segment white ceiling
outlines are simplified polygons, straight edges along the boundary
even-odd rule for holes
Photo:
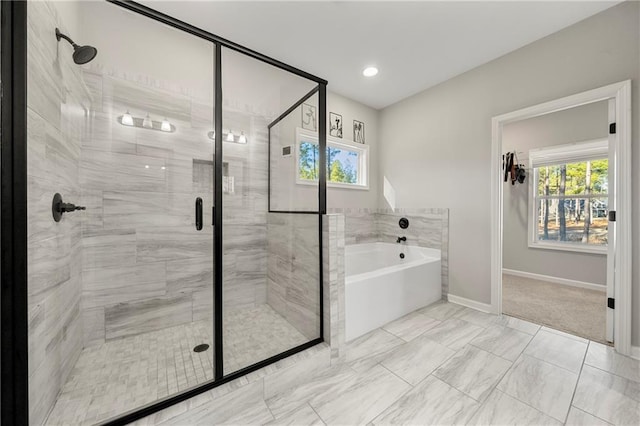
[[[501,56],[612,6],[618,2],[587,1],[471,2],[345,2],[341,1],[319,2],[172,1],[144,0],[145,5],[328,80],[330,90],[379,109]],[[376,65],[381,71],[375,78],[364,78],[361,70],[368,65]]]

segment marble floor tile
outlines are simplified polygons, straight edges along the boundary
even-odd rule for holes
[[[266,399],[266,403],[275,417],[278,418],[292,411],[301,405],[307,402],[311,403],[326,400],[333,394],[342,394],[357,377],[357,373],[346,365],[342,364],[323,371],[319,374],[296,386],[288,387]]]
[[[458,350],[462,348],[484,330],[483,328],[458,319],[449,319],[429,330],[422,335],[454,350]]]
[[[570,426],[582,426],[586,425],[593,426],[606,426],[611,424],[573,406],[570,409],[565,425]]]
[[[273,417],[267,406],[262,398],[262,381],[258,381],[247,385],[235,391],[221,397],[213,400],[194,409],[172,418],[162,423],[164,425],[200,425],[223,424],[261,424],[271,421]]]
[[[284,415],[266,424],[268,425],[291,426],[320,426],[325,424],[309,404],[306,403],[291,412]]]
[[[485,328],[494,325],[498,319],[498,315],[483,312],[471,309],[467,309],[462,311],[455,315],[455,318],[457,318],[478,326],[484,327]]]
[[[417,337],[426,331],[434,327],[440,323],[440,321],[430,318],[418,312],[412,312],[384,326],[383,329],[406,341],[409,341]]]
[[[534,335],[540,330],[541,326],[537,324],[517,318],[502,314],[495,322],[495,325],[499,325],[508,327],[523,332],[527,334]]]
[[[548,416],[532,407],[496,389],[489,396],[467,425],[476,425],[480,426],[491,425],[524,425],[537,426],[548,425],[553,426],[558,425],[562,425],[562,422]]]
[[[410,384],[415,385],[420,382],[430,374],[434,370],[455,354],[455,351],[424,336],[421,336],[385,354],[380,360],[381,364]]]
[[[376,365],[368,371],[359,374],[350,381],[350,385],[339,392],[331,392],[323,399],[314,398],[309,403],[326,424],[336,424],[351,425],[368,423],[408,391],[412,387],[380,365]]]
[[[364,371],[377,363],[380,355],[396,347],[405,343],[405,341],[394,335],[382,329],[377,329],[346,344],[346,352],[345,361],[354,369],[358,371]]]
[[[526,354],[566,369],[575,373],[579,373],[584,359],[588,344],[555,333],[551,333],[545,330],[540,330],[531,341],[524,352]]]
[[[464,424],[472,417],[479,405],[476,401],[437,378],[431,375],[412,389],[373,420],[373,424],[380,425],[396,424],[431,425],[441,425]]]
[[[556,366],[523,354],[515,363],[511,369],[496,388],[562,422],[565,420],[570,406],[578,375]]]
[[[433,375],[462,392],[480,402],[484,401],[511,366],[511,362],[485,351],[470,345],[468,345],[452,357],[446,362],[434,371]]]
[[[491,326],[478,335],[475,339],[471,341],[471,345],[478,347],[510,361],[515,361],[531,340],[533,336],[508,327],[496,326]]]
[[[584,364],[573,401],[575,407],[606,421],[618,425],[640,425],[640,383],[626,379]]]
[[[468,309],[460,305],[444,301],[442,302],[437,302],[422,309],[418,310],[418,312],[427,316],[434,319],[442,321],[451,318],[462,311]]]
[[[615,349],[609,346],[594,342],[590,342],[585,361],[584,363],[637,382],[640,382],[640,361],[618,354]]]

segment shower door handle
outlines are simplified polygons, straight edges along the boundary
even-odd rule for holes
[[[203,227],[203,216],[202,203],[202,199],[199,197],[197,197],[195,203],[195,220],[196,230],[200,231]]]

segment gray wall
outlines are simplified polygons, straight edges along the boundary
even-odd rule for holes
[[[633,143],[637,148],[639,103],[640,5],[636,2],[626,2],[391,106],[381,111],[380,138],[380,175],[388,178],[395,188],[398,206],[407,208],[428,205],[439,205],[450,207],[450,293],[484,303],[490,303],[490,235],[491,117],[504,113],[620,81],[633,79]],[[640,208],[638,195],[640,180],[640,150],[633,149],[633,248],[636,254],[640,252]],[[636,262],[633,267],[633,344],[640,344],[640,271],[640,263]]]
[[[594,254],[533,248],[528,248],[529,180],[524,183],[513,185],[509,182],[504,183],[503,218],[503,268],[602,285],[606,284],[607,255],[603,254]],[[608,101],[600,102],[509,124],[504,127],[502,136],[503,152],[516,152],[520,162],[528,168],[529,150],[533,149],[596,139],[606,139],[608,135]],[[533,175],[529,169],[528,179],[532,179]]]
[[[343,136],[342,140],[351,141],[353,137],[352,127],[354,119],[365,123],[365,144],[369,146],[370,166],[368,190],[327,187],[327,208],[339,208],[350,207],[373,208],[377,206],[379,190],[378,161],[378,115],[378,111],[342,96],[329,92],[327,96],[327,117],[331,111],[343,116]],[[285,210],[316,210],[318,194],[317,186],[297,184],[295,179],[296,166],[293,151],[291,157],[283,157],[280,150],[284,146],[295,146],[296,128],[301,127],[301,110],[298,108],[277,125],[272,128],[271,167],[271,195],[272,209]],[[306,102],[317,107],[317,97],[315,96]]]

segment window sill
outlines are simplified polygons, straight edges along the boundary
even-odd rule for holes
[[[531,242],[528,244],[528,248],[551,250],[572,252],[594,254],[603,255],[608,255],[608,246],[594,246],[596,245],[588,246],[589,245],[582,246],[575,243],[545,242]]]
[[[370,189],[368,185],[351,184],[347,184],[327,181],[327,188],[335,188],[353,190],[368,190]],[[319,182],[315,181],[311,181],[297,180],[296,184],[300,185],[313,186],[317,186]]]

